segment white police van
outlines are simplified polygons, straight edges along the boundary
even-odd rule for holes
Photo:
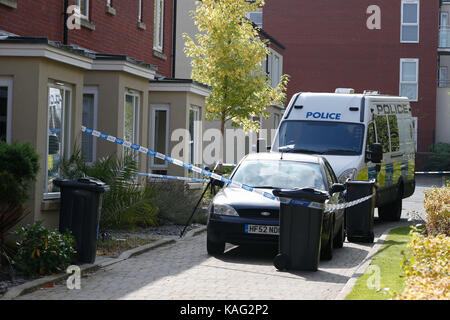
[[[275,136],[271,150],[276,151],[305,153],[322,155],[329,161],[342,184],[349,178],[353,180],[377,179],[377,192],[376,203],[380,219],[394,221],[400,220],[402,199],[413,194],[415,187],[415,130],[408,98],[395,96],[381,95],[376,92],[366,92],[362,94],[355,94],[353,89],[336,89],[336,93],[298,93],[293,96],[286,110]]]

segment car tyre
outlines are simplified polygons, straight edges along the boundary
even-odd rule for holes
[[[221,255],[224,253],[225,249],[225,242],[217,242],[211,241],[208,237],[207,240],[207,251],[209,255],[213,255],[213,256],[217,255]]]
[[[402,201],[403,187],[401,186],[399,190],[398,197],[395,201],[387,205],[378,208],[378,214],[380,219],[384,221],[399,221],[401,217],[402,207]]]
[[[328,241],[326,245],[321,253],[321,259],[326,260],[331,260],[333,256],[333,233],[334,225],[333,223],[330,227]]]
[[[345,235],[344,221],[341,225],[340,229],[339,229],[338,233],[335,238],[334,241],[333,246],[334,244],[334,248],[342,248],[345,240],[346,234]]]

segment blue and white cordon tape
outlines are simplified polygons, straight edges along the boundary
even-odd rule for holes
[[[167,180],[171,180],[188,181],[197,182],[206,183],[210,180],[205,179],[191,178],[187,177],[173,176],[163,175],[148,173],[136,173],[136,175],[143,176],[160,179]]]
[[[259,194],[266,198],[273,200],[277,200],[282,203],[299,206],[320,209],[324,209],[325,212],[339,210],[354,206],[367,200],[373,197],[373,194],[350,202],[339,204],[334,204],[320,203],[309,201],[296,199],[282,198],[278,198],[271,193],[255,188],[227,178],[193,165],[144,147],[104,133],[82,126],[82,132],[123,146],[162,160],[198,173],[213,179],[221,181],[229,185],[243,189],[247,191]],[[169,177],[162,175],[157,175],[160,177]],[[141,174],[139,175],[154,175],[152,174]]]

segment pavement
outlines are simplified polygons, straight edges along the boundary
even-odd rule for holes
[[[318,272],[279,272],[273,265],[273,259],[277,252],[277,247],[245,246],[236,246],[228,245],[225,254],[219,257],[210,257],[206,251],[206,232],[166,244],[136,256],[131,256],[118,262],[105,265],[98,270],[81,278],[81,289],[69,290],[64,282],[49,288],[44,288],[15,298],[21,300],[41,300],[82,299],[86,300],[111,299],[127,300],[132,299],[161,300],[214,300],[218,299],[231,300],[259,300],[263,299],[290,300],[325,300],[343,299],[354,283],[357,276],[361,275],[382,243],[388,231],[395,227],[411,224],[408,220],[409,212],[416,211],[419,216],[424,216],[423,205],[424,190],[435,183],[426,179],[418,178],[415,194],[403,202],[402,218],[400,222],[382,222],[376,219],[374,227],[375,241],[371,244],[345,242],[343,248],[334,250],[334,255],[332,261],[320,261]]]

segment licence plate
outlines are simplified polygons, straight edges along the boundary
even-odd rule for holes
[[[245,225],[245,233],[252,234],[261,234],[278,235],[279,233],[279,226],[263,225]]]

